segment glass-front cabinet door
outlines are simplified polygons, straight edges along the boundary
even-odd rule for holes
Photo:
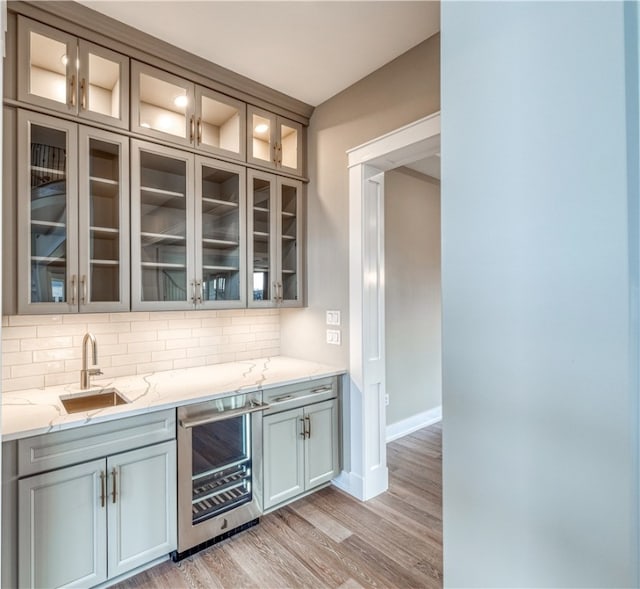
[[[222,308],[244,306],[246,289],[245,284],[245,208],[246,198],[244,169],[239,166],[197,156],[196,161],[196,271],[196,306]]]
[[[271,306],[302,306],[302,254],[301,245],[303,241],[302,228],[302,183],[296,180],[292,180],[253,170],[247,171],[248,196],[248,256],[249,264],[248,281],[248,307]]]
[[[131,216],[132,246],[132,308],[137,309],[190,309],[195,304],[196,292],[192,239],[194,234],[193,175],[193,155],[181,151],[134,140],[132,144],[132,199]]]
[[[278,292],[279,303],[283,306],[294,306],[301,305],[301,263],[302,225],[301,221],[302,197],[302,185],[300,181],[278,178],[277,194],[278,200],[277,234],[279,241],[277,266],[279,275]]]
[[[80,39],[79,44],[79,59],[78,63],[79,89],[78,107],[80,116],[119,127],[128,128],[129,114],[129,62],[127,57]]]
[[[45,115],[18,110],[18,249],[20,261],[18,265],[19,313],[50,313],[120,311],[129,309],[129,219],[128,138]]]
[[[190,145],[194,142],[196,134],[196,126],[194,104],[194,96],[195,88],[193,83],[168,73],[134,61],[132,65],[132,95],[131,100],[132,130],[147,135],[185,145]]]
[[[18,309],[20,313],[61,313],[77,311],[78,305],[77,198],[77,124],[42,115],[20,110],[18,114],[18,164],[20,172],[18,176],[18,249],[19,253],[18,274]]]
[[[241,160],[245,160],[245,145],[246,107],[244,103],[229,97],[198,86],[196,86],[196,100],[197,114],[195,144],[201,150]]]
[[[302,176],[303,155],[302,151],[303,137],[302,125],[269,112],[249,105],[247,109],[247,162]]]
[[[48,26],[18,15],[18,99],[25,102],[119,127],[128,128],[129,62],[128,57],[90,43]]]
[[[119,135],[86,127],[79,127],[79,250],[80,254],[79,267],[79,303],[81,311],[124,311],[129,309],[129,188],[128,165],[129,158],[128,139]]]
[[[275,272],[276,258],[275,254],[276,246],[275,228],[276,178],[273,174],[264,173],[249,169],[247,170],[248,202],[247,228],[248,234],[248,260],[249,264],[248,279],[248,305],[253,307],[266,306],[272,306],[276,303],[277,283]]]

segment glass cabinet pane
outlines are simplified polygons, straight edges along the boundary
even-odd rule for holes
[[[281,142],[279,148],[279,162],[281,166],[294,169],[298,169],[298,130],[290,126],[281,123],[280,128],[280,132]]]
[[[244,116],[239,107],[233,105],[203,94],[200,98],[200,117],[198,121],[198,144],[228,151],[237,154],[241,154],[241,117]]]
[[[271,252],[270,248],[272,204],[271,199],[271,181],[254,177],[250,187],[252,198],[253,234],[251,238],[253,242],[253,277],[252,297],[254,301],[271,299],[271,285],[270,264]]]
[[[295,186],[291,186],[283,183],[281,187],[281,223],[282,231],[281,235],[280,262],[282,285],[281,297],[285,300],[298,300],[298,277],[297,273],[298,261],[298,245],[297,241],[298,233],[298,190]]]
[[[142,301],[187,301],[187,162],[141,150],[140,155],[140,236]]]
[[[121,257],[120,246],[121,221],[120,216],[121,185],[120,170],[121,150],[120,145],[92,138],[89,141],[89,225],[89,301],[94,302],[116,302],[120,300],[120,261]]]
[[[189,105],[189,96],[186,88],[143,72],[139,72],[139,119],[137,123],[140,127],[154,130],[181,138],[187,138],[187,109]]]
[[[121,70],[120,63],[106,58],[89,51],[87,58],[88,62],[88,79],[81,82],[81,108],[100,114],[117,119],[121,117],[120,92]]]
[[[76,55],[69,55],[68,44],[32,30],[29,33],[29,81],[28,85],[30,94],[60,103],[66,104],[68,99],[68,93],[71,89],[67,83],[67,67],[73,67],[76,59]]]
[[[202,252],[202,297],[204,301],[225,300],[223,301],[240,300],[240,222],[240,176],[238,172],[216,169],[210,166],[202,166],[201,206]]]
[[[267,162],[273,162],[272,153],[271,126],[271,120],[254,112],[251,117],[251,130],[252,140],[251,153],[254,159],[261,160]]]
[[[32,303],[52,302],[61,303],[67,301],[67,241],[68,237],[67,214],[67,132],[32,124],[30,135],[30,258],[31,271],[30,290],[30,299]]]

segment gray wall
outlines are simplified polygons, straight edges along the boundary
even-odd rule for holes
[[[440,88],[439,82],[440,68],[439,35],[435,35],[344,91],[317,107],[312,116],[308,132],[308,162],[310,182],[307,189],[308,217],[311,221],[307,229],[308,257],[308,305],[306,309],[281,311],[281,352],[286,355],[346,366],[348,359],[348,197],[347,150],[427,115],[439,110]],[[342,311],[342,346],[326,345],[325,330],[325,312],[328,308]]]
[[[386,410],[386,424],[393,424],[440,406],[442,401],[441,338],[440,203],[440,183],[436,180],[405,168],[385,172],[384,234],[385,238],[386,389],[390,402]]]
[[[638,48],[635,3],[607,2],[442,2],[442,136],[444,581],[447,587],[637,587],[638,543],[638,401]]]

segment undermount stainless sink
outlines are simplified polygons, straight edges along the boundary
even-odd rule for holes
[[[114,388],[110,387],[105,389],[66,394],[59,397],[67,413],[85,412],[129,403],[130,401],[123,396]]]

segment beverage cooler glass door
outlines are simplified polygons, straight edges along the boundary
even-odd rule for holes
[[[194,427],[192,431],[192,520],[194,524],[248,502],[252,499],[251,473],[252,469],[251,438],[251,414],[245,414]]]
[[[269,406],[262,403],[262,392],[257,392],[233,395],[179,408],[178,446],[179,450],[178,469],[178,525],[179,531],[178,552],[183,553],[193,547],[237,528],[261,516],[262,444],[262,411]]]

